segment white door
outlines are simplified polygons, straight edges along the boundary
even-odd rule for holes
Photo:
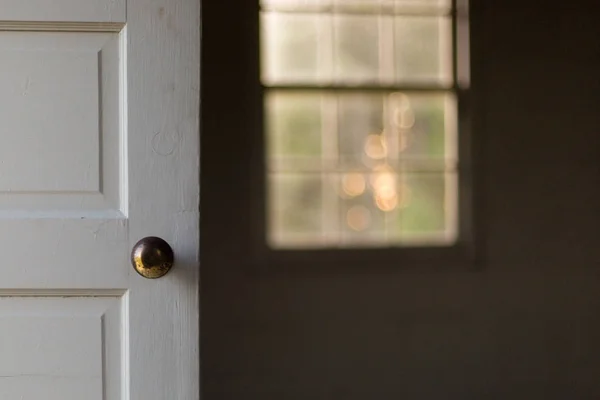
[[[0,400],[179,400],[199,398],[198,309],[198,277],[199,129],[199,0],[0,0]],[[170,273],[158,279],[146,279],[134,271],[129,256],[136,241],[148,236],[160,236],[174,249],[175,263]]]

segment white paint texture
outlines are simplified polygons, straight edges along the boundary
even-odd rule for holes
[[[26,0],[0,0],[0,20],[7,21],[32,21],[55,22],[125,22],[126,18],[126,0]]]
[[[199,192],[199,108],[200,2],[189,0],[90,0],[30,1],[0,0],[0,150],[0,240],[3,256],[0,284],[0,399],[27,399],[158,400],[199,398],[199,305],[198,301]],[[177,263],[169,274],[158,280],[143,279],[132,270],[128,255],[137,240],[149,235],[160,236],[173,246]],[[114,32],[115,22],[126,22],[120,32]]]

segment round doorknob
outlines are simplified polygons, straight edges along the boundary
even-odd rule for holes
[[[172,267],[174,262],[174,254],[172,249],[167,242],[160,238],[156,237],[145,237],[137,242],[134,246],[131,255],[131,261],[134,268],[140,275],[146,278],[151,279],[159,278],[167,274]]]

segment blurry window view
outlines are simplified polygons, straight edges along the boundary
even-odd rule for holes
[[[451,0],[261,0],[261,77],[264,88],[265,129],[266,141],[268,242],[272,248],[328,248],[451,245],[457,238],[458,181],[457,172],[457,113],[453,64],[453,14]]]

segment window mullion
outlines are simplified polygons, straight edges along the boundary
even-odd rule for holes
[[[331,236],[339,231],[339,201],[332,190],[331,186],[337,183],[336,176],[330,173],[337,167],[338,146],[337,141],[337,105],[333,94],[323,92],[321,98],[321,163],[322,167],[321,180],[321,191],[324,242],[335,244],[339,238]],[[333,74],[333,49],[334,35],[332,15],[322,15],[320,19],[319,36],[319,68],[322,72],[321,79],[325,81],[331,81]]]

